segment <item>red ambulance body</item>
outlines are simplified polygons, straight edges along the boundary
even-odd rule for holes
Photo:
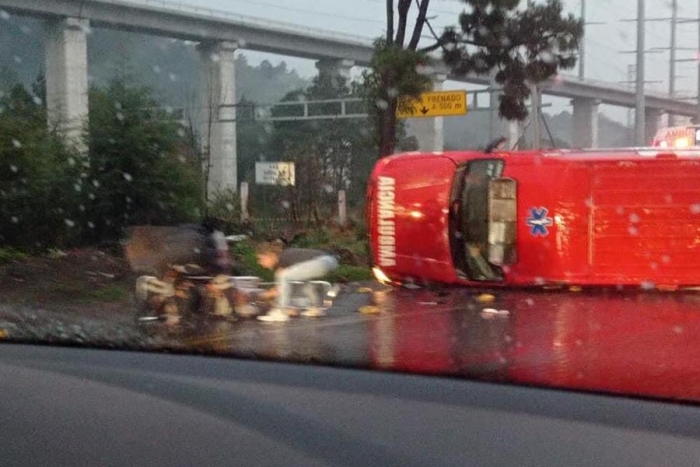
[[[383,158],[375,166],[368,185],[366,210],[375,276],[383,282],[433,281],[452,284],[522,286],[553,284],[606,285],[629,285],[670,288],[700,285],[700,150],[658,148],[569,151],[559,150],[484,153],[480,152],[408,153]]]

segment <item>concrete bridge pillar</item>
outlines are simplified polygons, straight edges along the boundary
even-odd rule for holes
[[[440,152],[444,150],[444,134],[443,117],[417,117],[406,119],[406,128],[408,135],[415,137],[418,143],[418,150],[426,152]],[[437,73],[431,76],[434,91],[441,91],[447,76],[441,73]]]
[[[237,191],[237,180],[236,102],[234,64],[234,54],[237,49],[237,44],[233,42],[218,41],[199,44],[198,48],[200,55],[200,85],[199,98],[201,103],[199,121],[202,150],[205,155],[205,172],[207,176],[207,191],[209,200],[217,193],[223,191]]]
[[[70,17],[47,21],[45,41],[46,91],[48,122],[50,126],[56,127],[62,132],[68,143],[83,153],[87,153],[87,146],[84,139],[84,129],[88,119],[88,81],[87,36],[90,21]]]
[[[574,148],[597,148],[599,144],[599,109],[600,101],[588,98],[576,98],[572,100],[573,108],[573,126],[572,130],[573,134],[572,142]]]
[[[661,118],[663,114],[661,110],[649,108],[645,108],[645,146],[650,146],[653,138],[658,131],[661,123]]]
[[[339,78],[339,82],[334,83],[339,87],[340,84],[347,86],[351,80],[351,71],[355,61],[344,59],[329,59],[327,58],[316,61],[316,66],[321,76],[330,76],[337,79]]]

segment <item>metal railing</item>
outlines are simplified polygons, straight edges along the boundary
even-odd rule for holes
[[[373,39],[368,37],[336,32],[319,28],[306,27],[280,21],[270,20],[226,11],[174,2],[166,0],[94,0],[97,2],[125,6],[135,6],[148,7],[166,12],[200,16],[209,19],[215,19],[241,25],[253,25],[290,33],[303,34],[310,34],[322,39],[332,39],[370,47]]]
[[[325,29],[301,26],[285,22],[265,19],[257,17],[244,15],[227,11],[181,3],[169,0],[93,0],[97,2],[125,6],[138,6],[161,10],[165,12],[185,14],[224,21],[243,26],[256,26],[287,33],[303,35],[312,35],[321,39],[341,41],[352,44],[370,47],[374,38],[369,37],[336,32]],[[630,88],[622,84],[588,78],[581,80],[577,75],[562,74],[558,75],[570,82],[579,82],[583,84],[596,85],[614,90],[629,92]],[[645,94],[652,97],[663,98],[671,98],[667,93],[646,90]]]

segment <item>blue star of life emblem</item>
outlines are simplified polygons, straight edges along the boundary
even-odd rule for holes
[[[553,219],[547,216],[548,210],[549,209],[542,207],[537,208],[533,207],[530,210],[530,217],[527,218],[526,223],[531,229],[531,234],[534,236],[548,236],[548,227],[553,224]]]

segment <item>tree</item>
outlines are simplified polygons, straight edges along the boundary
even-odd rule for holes
[[[268,151],[276,158],[295,163],[296,183],[294,187],[284,189],[285,197],[283,203],[290,218],[300,221],[316,221],[335,213],[338,190],[346,190],[349,202],[356,202],[362,199],[367,174],[374,160],[374,146],[365,121],[356,119],[321,119],[315,121],[275,121]],[[282,102],[321,101],[352,97],[353,87],[343,78],[323,73],[314,79],[313,84],[306,90],[291,91]],[[329,102],[310,105],[308,114],[320,116],[337,112],[340,107],[340,102]],[[300,115],[300,106],[282,105],[273,108],[273,117]]]
[[[428,18],[429,0],[386,0],[387,23],[385,37],[376,40],[370,71],[364,74],[365,93],[372,107],[381,157],[394,153],[397,140],[397,126],[396,109],[405,102],[402,97],[416,97],[430,87],[429,74],[436,59],[427,54],[441,48],[442,57],[454,75],[470,74],[489,75],[495,72],[495,81],[504,88],[498,111],[503,118],[522,121],[527,115],[525,100],[530,96],[530,85],[535,85],[551,78],[561,69],[572,68],[576,62],[575,56],[583,33],[583,22],[570,15],[563,17],[561,0],[550,0],[522,8],[519,0],[461,0],[469,8],[459,15],[459,28],[447,28],[440,36],[434,31]],[[418,9],[408,43],[407,36],[410,9],[414,1]],[[431,45],[419,47],[426,25],[435,39]]]
[[[522,10],[519,0],[462,0],[472,8],[470,12],[463,12],[459,18],[460,30],[447,28],[437,42],[427,50],[442,47],[444,60],[457,76],[472,73],[487,75],[495,71],[495,82],[503,87],[503,92],[499,105],[499,115],[509,120],[522,120],[529,115],[524,101],[530,96],[532,86],[547,81],[556,75],[560,69],[572,69],[576,63],[576,57],[583,32],[583,22],[572,15],[563,16],[562,0],[547,0],[543,3],[532,4]]]
[[[83,219],[88,241],[111,241],[119,238],[125,226],[141,224],[169,224],[196,220],[201,214],[201,173],[196,160],[185,141],[186,133],[174,116],[160,107],[147,88],[130,83],[122,78],[116,78],[106,88],[93,88],[90,95],[89,156],[80,186],[87,208]]]
[[[408,14],[414,0],[386,0],[387,27],[385,37],[377,39],[374,44],[374,50],[370,70],[363,74],[363,87],[374,125],[380,156],[385,156],[393,153],[397,144],[397,118],[396,113],[400,103],[399,97],[417,97],[421,92],[431,89],[430,77],[420,71],[427,70],[428,58],[426,53],[417,49],[426,20],[426,15],[430,0],[417,1],[419,10],[410,39],[406,44],[406,33],[408,26]],[[398,25],[394,28],[394,1],[397,1]]]
[[[76,215],[79,204],[74,185],[80,178],[79,156],[66,147],[59,136],[47,128],[45,107],[21,85],[15,85],[0,101],[0,245],[5,244],[26,249],[43,248],[54,246],[66,246],[78,238]]]

